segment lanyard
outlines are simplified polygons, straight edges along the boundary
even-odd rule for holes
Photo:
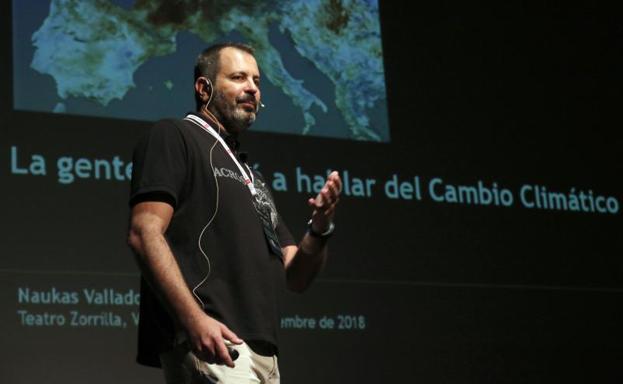
[[[209,134],[219,141],[232,160],[236,165],[242,175],[245,184],[248,188],[252,196],[256,196],[257,192],[254,185],[252,180],[253,176],[251,171],[247,165],[245,164],[246,167],[249,172],[250,178],[244,170],[242,166],[221,136],[208,124],[202,119],[196,116],[189,114],[184,119],[192,122],[196,124]]]

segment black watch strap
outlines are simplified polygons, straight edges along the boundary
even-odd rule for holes
[[[313,237],[324,239],[331,237],[335,229],[335,225],[332,221],[329,226],[329,227],[325,232],[321,233],[314,231],[312,227],[312,220],[310,219],[307,224],[308,228],[308,233]]]

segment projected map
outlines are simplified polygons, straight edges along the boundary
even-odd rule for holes
[[[336,0],[226,1],[171,1],[41,0],[37,2],[13,2],[14,56],[14,105],[15,109],[144,120],[156,120],[163,117],[180,116],[194,106],[192,94],[192,68],[196,55],[211,43],[230,40],[247,42],[254,47],[263,77],[263,100],[267,106],[255,130],[372,141],[389,141],[382,52],[377,1]],[[37,98],[32,97],[32,89],[37,89]]]

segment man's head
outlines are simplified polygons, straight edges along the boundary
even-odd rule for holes
[[[259,69],[251,47],[243,44],[233,43],[215,45],[207,49],[200,54],[195,65],[194,78],[195,97],[198,111],[204,113],[210,111],[230,133],[236,134],[249,127],[255,120],[260,98],[259,82],[260,78]]]

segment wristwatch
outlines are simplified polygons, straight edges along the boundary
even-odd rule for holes
[[[307,224],[308,229],[307,232],[313,237],[324,239],[331,237],[335,229],[335,226],[333,222],[330,222],[329,227],[325,232],[321,233],[314,231],[312,227],[312,220],[310,219]]]

